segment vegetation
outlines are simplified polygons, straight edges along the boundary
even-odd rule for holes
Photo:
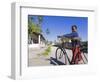
[[[46,34],[49,35],[50,33],[50,31],[47,27],[46,32]]]
[[[45,56],[48,56],[51,51],[51,46],[48,46],[47,50],[46,48],[45,50],[42,54]]]
[[[37,33],[41,33],[41,28],[31,21],[29,21],[28,28],[28,33],[31,34],[34,32]]]
[[[41,25],[43,18],[42,20],[42,16],[37,16],[38,22],[36,22],[38,23],[34,22],[34,18],[31,16],[29,16],[28,23],[28,33],[30,36],[33,32],[37,33],[41,33],[42,32]]]
[[[38,16],[38,26],[41,27],[41,24],[43,20],[43,17],[42,16]]]

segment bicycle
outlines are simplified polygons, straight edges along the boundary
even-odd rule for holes
[[[62,43],[59,45],[54,45],[59,48],[56,49],[56,53],[55,56],[57,61],[64,61],[64,64],[71,64],[72,59],[70,59],[66,51],[66,49],[68,49],[72,51],[72,48],[74,47],[70,46],[66,46],[66,43],[70,43],[65,41],[66,38],[64,37],[60,37],[60,39]],[[78,46],[81,48],[80,52],[83,53],[84,57],[86,60],[87,62],[87,58],[84,54],[84,49],[82,47],[83,45]],[[78,41],[82,40],[78,37],[74,37],[76,38],[70,38],[70,40],[74,39],[72,40],[78,40]],[[77,59],[77,56],[76,56],[74,61],[78,60]],[[83,62],[85,63],[83,59],[82,57]],[[68,37],[67,40],[69,39]]]

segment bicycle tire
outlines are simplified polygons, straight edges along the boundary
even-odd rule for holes
[[[59,54],[61,58],[62,57],[64,56],[65,59],[63,60],[65,60],[64,63],[65,64],[67,64],[67,60],[66,55],[63,49],[58,47],[56,50],[56,52],[55,56],[57,61],[59,61]],[[61,51],[60,54],[58,53],[59,49]]]

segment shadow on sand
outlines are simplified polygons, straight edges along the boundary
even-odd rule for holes
[[[57,60],[56,58],[50,57],[50,64],[57,65],[66,65],[62,62]]]

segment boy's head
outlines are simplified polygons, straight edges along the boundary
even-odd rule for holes
[[[72,32],[76,32],[77,30],[77,26],[76,25],[72,25]]]

